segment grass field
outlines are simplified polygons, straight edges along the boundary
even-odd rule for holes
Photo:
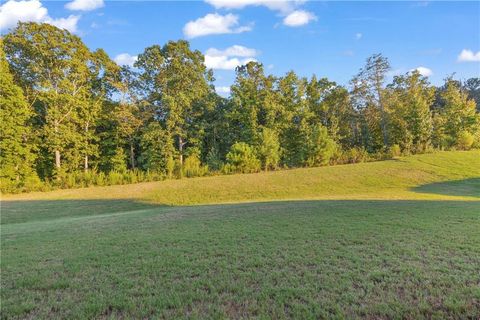
[[[244,175],[210,177],[121,186],[101,187],[3,196],[1,215],[1,319],[20,318],[36,319],[135,318],[295,318],[306,319],[331,318],[408,319],[427,318],[478,319],[480,315],[480,151],[465,152],[444,152],[381,162]]]

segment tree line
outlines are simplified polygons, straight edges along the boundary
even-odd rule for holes
[[[435,87],[416,70],[396,77],[388,84],[389,60],[380,54],[371,55],[347,87],[314,75],[309,78],[300,77],[292,71],[280,77],[266,74],[261,63],[251,62],[236,69],[236,77],[228,99],[215,94],[213,73],[205,67],[203,53],[191,49],[187,41],[181,40],[148,47],[139,56],[133,67],[119,66],[101,49],[92,52],[77,36],[48,24],[20,23],[2,38],[0,47],[1,131],[0,151],[2,191],[12,192],[92,185],[116,184],[188,176],[199,176],[214,173],[243,173],[282,168],[305,167],[383,159],[404,154],[412,154],[451,149],[466,150],[480,146],[480,78],[472,78],[462,82],[449,77],[441,87]]]

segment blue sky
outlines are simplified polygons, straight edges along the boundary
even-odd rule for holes
[[[4,0],[0,14],[0,26],[3,32],[17,20],[43,21],[66,27],[78,34],[91,49],[104,48],[111,57],[123,62],[128,63],[147,46],[164,43],[169,40],[188,39],[192,48],[200,50],[208,56],[208,65],[214,69],[217,87],[227,87],[233,82],[235,65],[252,59],[264,63],[265,71],[279,76],[292,69],[302,76],[324,76],[345,85],[364,63],[366,58],[373,53],[382,53],[389,58],[392,66],[391,75],[422,67],[422,72],[428,74],[432,83],[440,84],[445,77],[453,73],[460,79],[480,76],[480,2],[446,2],[442,1],[420,2],[409,1],[397,2],[295,1],[236,0],[176,1],[125,1],[75,0],[71,3],[56,1],[24,0],[21,6],[11,0],[9,7]]]

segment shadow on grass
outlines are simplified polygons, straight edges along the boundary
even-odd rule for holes
[[[455,196],[467,196],[480,198],[480,178],[472,178],[468,179],[458,180],[452,181],[432,183],[424,185],[419,186],[412,189],[414,192],[423,193],[444,195]]]
[[[1,224],[21,223],[25,222],[47,220],[66,217],[73,217],[90,216],[147,209],[162,207],[166,207],[166,205],[158,204],[153,204],[130,199],[102,199],[100,200],[42,200],[20,201],[2,201],[1,208]]]
[[[17,201],[7,202],[3,211],[9,221],[27,221],[50,216],[81,215],[106,214],[115,210],[127,212],[134,210],[154,208],[153,213],[128,215],[118,219],[80,219],[71,223],[7,226],[2,238],[2,318],[120,318],[180,318],[186,314],[193,314],[201,318],[368,318],[373,319],[412,318],[468,318],[477,311],[474,293],[478,286],[476,282],[464,279],[476,279],[475,255],[477,251],[480,201],[365,200],[320,200],[280,201],[176,207],[169,207],[157,213],[156,206],[124,199],[101,200]],[[449,299],[456,299],[456,309],[450,308]],[[287,306],[297,305],[295,315]],[[421,313],[409,313],[421,308]],[[378,305],[395,307],[386,309]],[[320,310],[332,310],[325,314]]]
[[[41,200],[19,201],[3,201],[1,211],[1,225],[31,222],[36,222],[68,218],[90,217],[121,213],[136,213],[136,211],[155,209],[163,209],[170,208],[168,212],[172,214],[218,217],[226,215],[240,213],[254,213],[258,217],[283,212],[298,213],[304,210],[312,210],[324,213],[350,213],[355,212],[358,218],[364,211],[368,213],[400,212],[404,211],[411,212],[418,210],[423,211],[427,208],[434,212],[444,207],[459,207],[470,208],[480,206],[480,201],[432,201],[410,200],[285,200],[250,202],[243,202],[227,204],[203,204],[184,206],[172,206],[161,204],[147,203],[132,199],[103,199],[101,200]]]

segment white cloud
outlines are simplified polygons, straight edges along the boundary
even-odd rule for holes
[[[363,36],[363,34],[361,33],[356,33],[355,36],[356,40],[360,40]]]
[[[232,14],[222,15],[215,13],[213,14],[208,14],[205,16],[194,21],[188,22],[184,27],[183,31],[185,36],[189,38],[193,38],[206,35],[213,34],[223,34],[240,33],[252,30],[252,25],[239,26],[239,16]]]
[[[235,70],[236,67],[244,65],[248,63],[249,62],[256,61],[255,59],[251,58],[240,59],[238,58],[230,58],[226,56],[220,56],[214,57],[206,55],[205,56],[205,64],[207,68],[214,69],[231,70]]]
[[[427,77],[433,75],[433,71],[426,67],[420,66],[415,69],[409,70],[412,71],[417,71],[423,76]]]
[[[87,11],[89,11],[94,10],[98,8],[100,8],[104,6],[104,1],[102,0],[73,0],[65,5],[65,9],[66,8],[70,10]]]
[[[77,25],[80,18],[80,16],[78,15],[70,15],[66,18],[63,18],[46,20],[45,22],[53,25],[61,29],[66,29],[72,32],[76,32],[77,30]]]
[[[317,17],[312,13],[307,11],[301,10],[296,10],[287,15],[283,20],[284,25],[286,25],[292,27],[297,27],[308,24],[310,22],[314,20],[317,20]]]
[[[216,92],[220,94],[227,95],[231,94],[230,93],[230,87],[228,86],[216,86],[215,89]]]
[[[213,57],[224,56],[250,57],[252,57],[258,55],[258,54],[257,50],[239,45],[234,45],[224,50],[219,50],[215,48],[211,48],[206,51],[206,55],[213,56]]]
[[[114,61],[119,65],[124,65],[133,66],[133,65],[136,61],[138,57],[139,56],[133,56],[127,53],[122,53],[116,56],[115,55]]]
[[[461,62],[473,62],[480,61],[480,51],[477,51],[476,53],[471,50],[467,49],[463,49],[459,55],[458,57],[458,61]]]
[[[61,28],[66,29],[72,32],[77,32],[77,26],[80,16],[76,15],[71,15],[65,18],[54,19],[49,16],[47,8],[44,7],[39,0],[30,0],[18,1],[10,0],[2,5],[0,8],[0,30],[4,30],[15,26],[19,21],[24,22],[29,22],[48,23]]]
[[[286,14],[294,10],[296,6],[305,2],[305,0],[293,0],[295,1],[287,0],[204,0],[213,6],[217,9],[240,9],[244,8],[248,6],[264,6],[271,10],[280,12]]]
[[[234,70],[238,66],[244,65],[252,61],[257,61],[253,58],[258,55],[258,51],[254,49],[238,45],[234,45],[224,50],[220,50],[215,48],[208,49],[205,53],[205,63],[206,67],[211,69]]]
[[[280,16],[284,17],[283,21],[284,25],[294,27],[305,25],[318,18],[312,13],[304,10],[296,10],[308,0],[205,0],[205,2],[213,6],[217,9],[242,9],[249,6],[262,6],[274,11],[278,12]]]
[[[8,28],[14,26],[19,21],[25,21],[40,22],[45,20],[48,16],[48,10],[41,5],[40,1],[35,0],[30,1],[9,1],[4,4],[0,7],[0,29]]]

